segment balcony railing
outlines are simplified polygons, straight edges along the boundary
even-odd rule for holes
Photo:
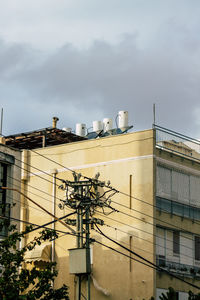
[[[164,256],[161,256],[157,255],[156,260],[156,265],[173,273],[177,273],[177,274],[186,276],[191,277],[197,277],[199,280],[200,278],[200,267],[193,266],[191,265],[183,264],[166,260]]]
[[[156,130],[156,147],[164,150],[172,152],[191,159],[191,158],[195,160],[200,161],[200,141],[196,139],[187,136],[176,132],[157,125],[154,125],[154,129]]]
[[[200,208],[194,207],[174,201],[160,197],[157,196],[156,199],[156,208],[160,211],[167,212],[171,214],[177,215],[182,217],[189,218],[193,220],[200,220]]]

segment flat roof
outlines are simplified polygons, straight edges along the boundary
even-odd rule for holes
[[[17,149],[32,149],[45,147],[62,144],[75,142],[84,140],[88,140],[86,138],[78,136],[70,132],[67,132],[61,129],[49,127],[29,132],[26,132],[13,135],[5,136],[5,141],[6,145]]]

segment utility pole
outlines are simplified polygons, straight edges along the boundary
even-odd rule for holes
[[[76,211],[76,219],[66,219],[65,221],[68,225],[72,225],[76,226],[76,249],[69,249],[69,265],[70,273],[75,275],[77,279],[76,292],[76,300],[81,300],[83,295],[83,299],[91,300],[91,295],[90,287],[91,273],[90,246],[92,240],[90,237],[90,228],[95,224],[103,225],[104,224],[103,220],[94,217],[95,211],[97,209],[102,209],[102,213],[104,213],[106,208],[110,212],[117,211],[110,206],[111,202],[110,197],[114,195],[117,192],[103,182],[98,180],[100,173],[97,174],[94,179],[84,178],[80,180],[83,175],[73,172],[74,181],[63,181],[64,185],[60,186],[61,189],[65,190],[66,194],[66,199],[58,206],[62,209],[66,206]],[[82,279],[84,274],[86,281],[86,295],[83,294],[84,292]],[[103,192],[99,192],[100,187]],[[104,187],[106,191],[103,190]]]

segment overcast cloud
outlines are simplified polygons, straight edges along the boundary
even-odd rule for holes
[[[85,122],[89,128],[93,120],[109,117],[115,118],[118,110],[129,110],[130,123],[138,130],[152,127],[152,105],[156,102],[157,114],[157,123],[172,129],[194,136],[200,136],[200,60],[200,25],[199,21],[200,9],[200,1],[146,1],[120,1],[116,0],[104,1],[93,0],[61,1],[18,0],[5,2],[0,0],[0,58],[0,98],[4,111],[4,134],[8,134],[50,126],[52,116],[57,115],[60,119],[59,126],[75,127],[75,122]]]

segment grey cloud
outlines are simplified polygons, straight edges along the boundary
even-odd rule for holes
[[[29,51],[24,47],[11,51],[14,64],[18,68],[12,68],[13,63],[10,64],[9,55],[4,61],[8,64],[9,84],[18,92],[23,91],[23,96],[17,104],[21,105],[30,103],[33,116],[37,118],[37,110],[40,117],[37,121],[37,127],[48,118],[56,111],[65,120],[63,125],[67,126],[78,121],[86,121],[89,126],[94,118],[100,118],[109,116],[114,117],[119,109],[130,110],[130,123],[134,124],[136,129],[150,128],[152,121],[152,103],[157,103],[157,119],[159,124],[192,135],[200,134],[197,125],[199,121],[195,112],[200,108],[199,101],[200,88],[199,83],[200,78],[199,67],[199,37],[195,34],[191,35],[187,28],[176,28],[173,23],[167,25],[165,34],[166,40],[161,37],[142,49],[138,45],[138,35],[125,35],[121,42],[113,44],[100,40],[95,41],[88,49],[79,49],[68,43],[47,57],[32,49]],[[31,126],[34,122],[29,111],[23,120],[31,119]],[[173,27],[177,30],[172,31]]]

